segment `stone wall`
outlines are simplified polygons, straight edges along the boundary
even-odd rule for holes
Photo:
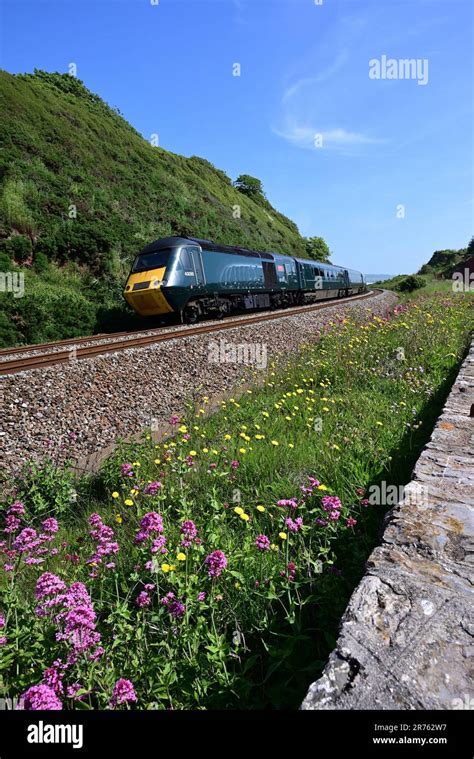
[[[473,585],[474,511],[474,340],[430,440],[416,464],[411,482],[405,491],[404,499],[387,514],[381,544],[370,555],[365,576],[354,592],[342,620],[339,638],[320,679],[311,685],[301,708],[305,710],[363,709],[451,709],[474,708],[473,664],[474,644]]]

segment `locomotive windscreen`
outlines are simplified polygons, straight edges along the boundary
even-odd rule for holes
[[[132,269],[132,273],[136,273],[159,268],[166,267],[172,248],[163,248],[153,252],[141,254],[136,257]]]

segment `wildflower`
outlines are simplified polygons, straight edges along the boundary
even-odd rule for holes
[[[150,605],[151,601],[150,597],[146,591],[141,591],[137,597],[136,599],[136,603],[139,608],[145,608],[145,607]]]
[[[200,602],[204,602],[206,598],[206,592],[202,592],[204,591],[198,593],[197,600]]]
[[[36,531],[32,528],[24,528],[15,539],[13,543],[13,548],[21,553],[29,552],[35,548],[38,544],[38,537]]]
[[[133,506],[134,504],[133,505],[133,500],[129,499],[126,499],[124,503],[125,503],[125,505],[129,506]]]
[[[62,710],[62,703],[52,688],[43,684],[31,687],[20,697],[19,710]]]
[[[183,537],[181,543],[181,547],[188,548],[194,540],[196,543],[197,535],[197,529],[195,523],[191,520],[184,520],[181,525],[180,532]]]
[[[158,491],[162,488],[162,483],[158,481],[154,481],[147,484],[143,491],[145,495],[152,495],[152,496],[156,495]]]
[[[186,555],[184,553],[180,552],[177,555],[177,560],[180,561],[186,561]]]
[[[204,562],[208,568],[208,573],[209,577],[219,577],[224,569],[227,567],[227,560],[224,553],[219,550],[217,550],[207,556]]]
[[[271,443],[274,446],[279,446],[279,442],[276,440],[272,440]]]
[[[45,572],[39,577],[36,584],[35,596],[39,601],[47,596],[55,595],[66,589],[65,583],[56,575],[49,572]]]
[[[8,513],[10,514],[14,514],[21,515],[25,514],[25,508],[24,504],[20,501],[15,501],[8,509]]]
[[[165,606],[170,614],[176,619],[180,618],[184,615],[186,608],[184,604],[180,600],[176,599],[174,593],[170,592],[160,602]]]
[[[292,562],[287,563],[288,577],[290,581],[294,580],[294,579],[296,572],[296,567],[294,563]]]
[[[240,518],[244,521],[249,521],[250,518],[248,514],[244,513],[240,513],[242,514],[239,514]]]
[[[340,509],[342,504],[339,498],[335,496],[323,496],[321,500],[321,505],[325,511],[329,512],[335,509],[338,510]]]
[[[171,568],[169,564],[167,563],[163,563],[161,566],[161,568],[164,573],[168,573],[169,572]]]
[[[290,499],[282,499],[278,501],[277,500],[277,505],[281,507],[287,507],[295,509],[297,508],[296,498],[292,498]]]
[[[266,551],[270,549],[270,541],[269,539],[266,535],[262,534],[257,536],[255,543],[257,548],[261,551]]]
[[[111,493],[112,497],[112,498],[116,499],[119,498],[119,493],[116,491],[115,491]]]
[[[169,420],[169,424],[173,426],[176,426],[178,423],[179,425],[180,417],[176,415],[172,415]]]
[[[120,468],[123,475],[129,477],[133,477],[134,475],[133,469],[132,465],[128,463],[123,463]]]
[[[290,518],[285,519],[285,523],[290,531],[293,532],[298,532],[301,528],[303,525],[303,518],[299,517],[294,521]]]
[[[349,527],[349,528],[354,526],[357,524],[357,520],[351,517],[349,517],[346,522],[347,527]]]
[[[115,521],[119,524],[121,524],[123,522],[123,518],[120,514],[116,514],[115,519]]]
[[[115,684],[110,702],[110,708],[114,708],[118,705],[126,704],[138,701],[137,700],[133,684],[128,679],[120,678]]]
[[[265,512],[265,507],[262,505],[257,505],[256,509],[260,512],[262,513]]]
[[[287,538],[287,534],[285,532],[281,532],[280,531],[279,536],[282,540],[286,540]]]
[[[239,462],[236,460],[232,460],[230,463],[231,468],[235,470],[236,469],[239,467]]]
[[[244,510],[240,507],[235,507],[234,510],[235,513],[239,515],[243,514],[244,512]]]
[[[42,527],[45,533],[54,533],[58,532],[59,528],[58,523],[56,519],[52,517],[50,517],[42,522]]]
[[[336,521],[339,519],[340,515],[340,511],[339,511],[335,509],[329,512],[329,520],[332,521]]]

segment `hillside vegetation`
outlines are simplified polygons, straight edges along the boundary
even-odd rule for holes
[[[178,234],[209,238],[220,242],[307,256],[306,242],[292,221],[274,209],[262,192],[249,192],[202,157],[182,157],[148,143],[122,116],[85,87],[81,81],[69,75],[37,71],[33,74],[15,75],[0,71],[0,271],[25,272],[25,297],[13,298],[11,293],[0,293],[0,345],[80,335],[99,329],[109,329],[135,322],[121,298],[121,289],[134,255],[143,245],[159,237]]]

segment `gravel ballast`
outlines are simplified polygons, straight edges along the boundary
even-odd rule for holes
[[[156,430],[165,425],[171,414],[183,412],[187,400],[205,395],[212,399],[236,388],[249,378],[249,372],[265,373],[266,369],[277,356],[287,356],[302,344],[317,340],[321,330],[333,320],[346,315],[359,319],[369,318],[373,314],[382,316],[395,305],[397,298],[393,292],[385,291],[365,300],[333,304],[326,309],[289,316],[274,320],[166,342],[38,369],[3,377],[0,381],[0,393],[2,408],[2,426],[0,432],[0,455],[4,474],[15,475],[28,460],[39,462],[48,457],[60,462],[71,456],[87,468],[88,457],[108,449],[119,438],[129,438],[151,427]]]

